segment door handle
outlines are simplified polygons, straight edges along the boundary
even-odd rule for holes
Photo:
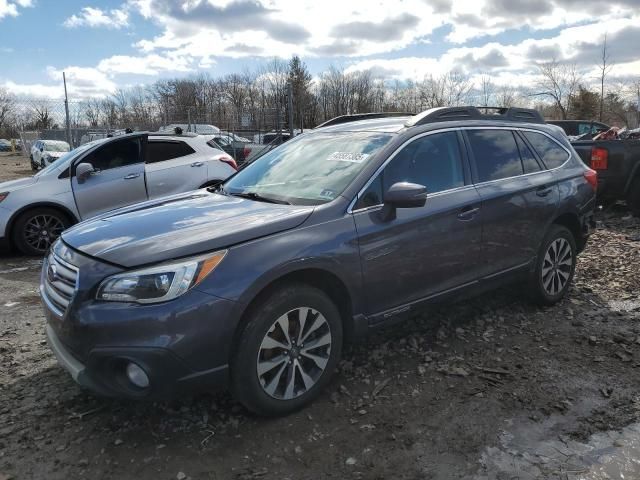
[[[191,167],[199,167],[203,165],[205,163],[198,161],[197,162],[193,162],[191,165]]]
[[[536,191],[536,195],[540,197],[545,197],[551,193],[553,188],[545,186],[540,186]]]
[[[479,207],[469,206],[467,206],[462,209],[458,215],[458,219],[465,221],[472,220],[480,209]]]
[[[138,178],[140,175],[140,173],[132,173],[127,175],[123,178],[126,180]]]

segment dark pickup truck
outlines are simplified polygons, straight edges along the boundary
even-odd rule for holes
[[[598,199],[603,203],[609,203],[619,200],[626,200],[629,207],[634,215],[640,216],[640,140],[618,140],[582,140],[572,141],[571,144],[587,166],[597,171],[598,177]]]

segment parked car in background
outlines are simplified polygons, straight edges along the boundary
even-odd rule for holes
[[[285,141],[289,139],[289,133],[272,132],[264,135],[262,144],[251,142],[246,139],[236,140],[231,135],[227,134],[211,135],[209,141],[217,145],[236,160],[239,167],[258,158],[263,154],[282,144]]]
[[[594,121],[582,120],[548,120],[547,123],[561,127],[569,137],[589,134],[594,135],[603,131],[607,131],[610,127],[603,123]]]
[[[35,171],[46,167],[54,162],[71,150],[70,146],[67,142],[55,140],[36,140],[31,147],[30,159],[32,169]]]
[[[260,157],[222,184],[217,191],[204,190],[151,201],[106,214],[64,232],[44,261],[40,287],[47,317],[46,335],[59,361],[79,384],[102,394],[132,398],[152,398],[226,385],[249,410],[266,415],[286,415],[313,400],[327,384],[340,358],[343,342],[409,317],[432,302],[478,293],[499,285],[522,280],[533,299],[547,305],[563,299],[571,284],[578,255],[588,241],[595,202],[596,173],[583,164],[563,134],[545,124],[536,111],[515,108],[484,116],[474,107],[431,109],[419,115],[348,122],[307,132]]]
[[[218,184],[236,171],[235,161],[224,152],[207,144],[204,138],[194,134],[168,135],[137,133],[90,142],[66,154],[32,177],[0,183],[0,240],[7,240],[25,254],[42,255],[65,228],[77,222],[116,208],[155,198]]]
[[[214,125],[206,124],[198,124],[178,123],[174,123],[160,128],[159,131],[161,133],[175,133],[176,129],[180,129],[183,133],[195,133],[203,135],[211,135],[220,133],[220,129]]]
[[[12,150],[11,147],[11,142],[8,140],[4,139],[0,139],[0,152],[9,152]]]
[[[640,217],[640,139],[620,139],[616,140],[579,140],[570,142],[586,165],[598,172],[598,197],[599,201],[606,204],[621,200],[625,200],[633,214]]]
[[[242,137],[232,132],[225,132],[223,131],[219,134],[228,136],[233,141],[248,143],[252,142],[248,138]]]

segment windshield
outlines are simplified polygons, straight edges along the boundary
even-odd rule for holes
[[[390,134],[363,132],[317,133],[313,132],[299,137],[267,153],[238,173],[224,184],[224,192],[231,194],[255,193],[262,197],[274,198],[294,204],[315,205],[331,201],[340,195],[373,155],[392,139]]]
[[[70,149],[69,145],[65,142],[47,142],[43,144],[43,149],[44,151],[53,152],[68,152]]]
[[[77,148],[63,155],[53,163],[50,164],[45,168],[39,171],[34,177],[45,176],[53,171],[58,172],[59,170],[63,170],[69,167],[70,163],[80,154],[84,152],[95,145],[104,141],[104,139],[96,140],[95,141],[84,144]]]

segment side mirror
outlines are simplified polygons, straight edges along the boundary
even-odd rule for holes
[[[427,188],[423,185],[406,182],[399,182],[392,185],[384,194],[384,205],[381,214],[383,220],[387,221],[395,219],[396,211],[397,208],[417,208],[425,205],[427,197]]]
[[[39,152],[43,152],[44,151],[44,147],[42,145],[39,150],[41,151]]]
[[[83,183],[91,174],[95,172],[93,165],[89,163],[81,163],[76,166],[76,178],[79,184]]]

